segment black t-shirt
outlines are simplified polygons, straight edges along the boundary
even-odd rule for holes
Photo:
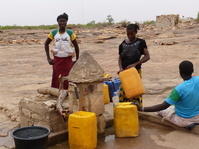
[[[148,47],[147,46],[145,40],[138,38],[136,38],[136,40],[134,42],[128,43],[124,40],[119,46],[119,53],[121,60],[122,67],[124,70],[127,66],[139,61],[142,54],[143,56],[144,52],[144,49]],[[141,65],[137,65],[136,68],[136,69],[140,69],[141,67]]]

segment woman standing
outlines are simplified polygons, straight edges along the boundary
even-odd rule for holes
[[[137,31],[139,30],[139,26],[136,24],[129,24],[126,29],[127,35],[128,38],[123,41],[122,42],[119,46],[119,72],[132,67],[135,67],[140,75],[141,77],[141,65],[146,62],[150,59],[150,57],[145,40],[136,37]],[[135,98],[129,99],[126,98],[124,93],[121,87],[120,96],[120,101],[130,101],[137,105],[141,107],[142,105],[142,97],[140,96]]]
[[[59,78],[63,76],[67,76],[69,73],[73,65],[72,57],[76,55],[76,60],[78,60],[79,56],[79,48],[76,40],[76,36],[72,30],[66,28],[68,19],[68,15],[64,13],[57,17],[57,20],[59,27],[58,29],[55,29],[49,33],[48,37],[46,40],[45,45],[45,49],[48,63],[51,65],[53,65],[53,71],[52,78],[51,87],[55,88],[59,88]],[[53,39],[55,42],[54,48],[51,52],[53,53],[54,57],[54,59],[51,59],[49,51],[49,44],[50,44]],[[63,87],[63,89],[68,89],[68,81],[65,81]]]

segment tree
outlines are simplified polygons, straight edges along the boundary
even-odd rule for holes
[[[199,12],[198,12],[196,20],[199,21]]]
[[[106,19],[107,20],[109,24],[113,24],[114,22],[114,20],[111,15],[108,15]]]
[[[86,24],[91,25],[92,25],[96,24],[95,20],[90,21],[89,23]]]

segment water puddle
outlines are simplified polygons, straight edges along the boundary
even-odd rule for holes
[[[154,138],[154,137],[159,140],[163,142],[165,141],[163,137],[162,136],[166,135],[174,131],[173,129],[162,126],[148,122],[144,121],[142,121],[141,126],[140,134],[138,137],[132,138],[116,138],[113,132],[112,128],[107,129],[105,137],[100,137],[98,138],[98,142],[97,149],[141,149],[173,149],[175,148],[166,147],[165,145],[161,145],[157,144],[155,139]],[[48,148],[50,149],[69,149],[68,142],[64,142],[51,147]]]

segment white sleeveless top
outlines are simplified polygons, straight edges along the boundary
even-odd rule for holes
[[[54,39],[54,47],[53,51],[56,52],[55,56],[60,57],[67,57],[74,53],[75,52],[71,39],[75,37],[74,32],[73,34],[72,30],[67,30],[67,31],[63,33],[59,33],[59,31],[57,30],[55,30],[51,32],[48,37],[51,39]]]

